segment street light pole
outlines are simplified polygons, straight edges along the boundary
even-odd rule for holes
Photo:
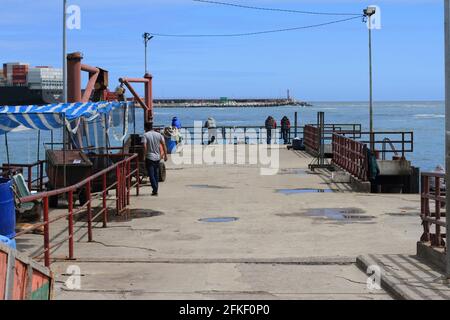
[[[370,148],[372,152],[375,152],[374,132],[373,113],[373,83],[372,60],[372,17],[376,12],[376,7],[369,7],[364,10],[364,16],[368,19],[369,43],[369,101],[370,123]]]
[[[63,0],[63,99],[63,103],[67,103],[68,96],[67,81],[67,33],[66,35],[67,28],[66,24],[67,18],[67,0]]]
[[[446,125],[445,129],[446,145],[445,149],[446,171],[446,176],[447,186],[450,179],[450,0],[445,0],[445,4],[444,8],[445,14],[445,107],[446,111],[445,120]],[[446,260],[446,278],[450,280],[450,266],[449,237],[446,240],[447,245]],[[450,236],[450,221],[447,219],[446,228],[446,234]]]
[[[153,40],[154,36],[152,36],[148,33],[147,32],[143,34],[144,41],[145,47],[145,74],[148,74],[148,64],[147,53],[148,43],[152,38]]]

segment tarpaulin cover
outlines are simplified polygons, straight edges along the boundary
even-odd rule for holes
[[[10,106],[0,107],[0,135],[10,132],[19,127],[38,130],[52,130],[60,128],[64,125],[64,119],[68,122],[82,118],[89,119],[93,119],[97,116],[107,114],[116,109],[128,106],[126,102],[90,102],[88,103],[78,103],[56,104],[41,106],[32,105],[30,106]]]

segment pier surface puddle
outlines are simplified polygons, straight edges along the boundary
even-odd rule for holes
[[[232,189],[234,188],[228,187],[214,185],[202,184],[196,184],[194,185],[188,185],[188,187],[202,189]]]
[[[390,213],[386,213],[386,215],[390,216],[401,217],[420,217],[421,212],[388,212]]]
[[[277,189],[276,192],[279,193],[287,195],[299,194],[314,193],[332,193],[336,191],[332,189],[324,189],[304,188],[298,188],[296,189]]]
[[[213,223],[221,223],[234,222],[240,219],[236,217],[218,217],[216,218],[207,218],[199,219],[200,222]]]
[[[109,210],[107,218],[108,222],[125,222],[130,221],[135,219],[157,217],[165,214],[163,213],[165,212],[148,209],[131,209],[128,214],[123,213],[122,215],[117,215],[115,210]],[[86,212],[82,212],[74,216],[75,220],[79,222],[87,222],[87,216]],[[92,221],[95,222],[103,222],[103,215],[101,215]],[[98,212],[98,210],[94,210],[92,215],[95,216]]]
[[[279,169],[278,175],[305,175],[310,173],[306,170],[302,169],[281,169],[280,171]]]
[[[373,216],[365,215],[365,211],[361,209],[357,208],[318,208],[316,209],[309,209],[299,213],[283,214],[277,214],[278,216],[283,217],[305,217],[303,216],[318,218],[323,218],[329,220],[340,222],[348,223],[369,222],[377,217]]]

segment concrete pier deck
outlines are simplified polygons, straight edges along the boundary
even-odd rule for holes
[[[132,197],[131,221],[112,221],[105,230],[99,225],[94,230],[94,243],[88,243],[84,224],[79,222],[76,227],[75,261],[57,261],[51,265],[58,280],[55,299],[391,299],[385,291],[369,291],[366,284],[367,276],[356,267],[356,257],[367,254],[415,254],[415,245],[421,234],[419,214],[421,201],[418,195],[393,194],[389,195],[353,193],[347,184],[332,184],[329,171],[311,173],[307,168],[312,159],[309,155],[280,148],[280,168],[277,175],[263,177],[257,165],[175,165],[169,161],[167,181],[161,185],[159,197],[150,197],[151,189],[144,186],[140,197]],[[68,290],[63,283],[68,279],[67,270],[68,265],[78,265],[82,273],[80,290]],[[32,252],[42,245],[42,236],[31,235],[18,240],[20,249]],[[52,226],[53,242],[66,233],[67,221],[62,221]],[[222,223],[201,222],[200,218],[235,217],[237,221]],[[62,244],[51,257],[64,258],[67,254],[67,244]],[[334,190],[334,192],[297,193],[299,188]]]

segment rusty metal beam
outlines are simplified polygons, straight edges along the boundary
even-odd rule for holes
[[[93,91],[100,72],[100,69],[88,65],[82,64],[81,67],[81,71],[84,71],[89,72],[89,80],[84,93],[82,97],[82,102],[89,102],[89,100],[91,96]]]
[[[144,110],[145,114],[145,123],[153,123],[153,108],[152,85],[152,81],[153,77],[149,74],[145,74],[144,78],[121,78],[118,80],[128,88],[135,99]],[[134,89],[131,83],[143,83],[145,86],[145,100],[144,102]]]

